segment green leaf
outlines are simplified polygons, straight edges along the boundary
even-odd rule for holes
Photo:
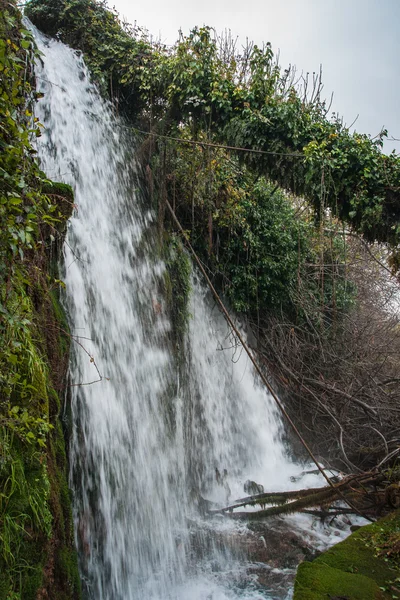
[[[18,360],[18,359],[17,355],[13,354],[9,354],[8,356],[8,360],[11,364],[15,366],[17,364]]]

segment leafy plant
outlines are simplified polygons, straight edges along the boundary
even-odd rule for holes
[[[67,216],[64,203],[72,194],[68,185],[63,189],[49,181],[39,167],[31,140],[40,134],[41,126],[33,116],[33,104],[38,96],[31,84],[33,61],[37,54],[31,33],[22,25],[20,12],[12,2],[0,2],[0,373],[0,596],[8,598],[34,600],[45,576],[44,569],[48,554],[48,543],[59,523],[54,521],[52,512],[57,504],[57,490],[64,475],[60,467],[50,483],[49,462],[53,472],[57,464],[51,444],[59,433],[53,429],[49,409],[55,394],[48,367],[47,344],[44,339],[46,332],[39,328],[39,314],[34,305],[34,296],[42,282],[42,310],[46,311],[46,298],[51,284],[60,286],[56,276],[48,283],[43,270],[48,268],[47,251],[51,244],[50,231],[58,237]],[[63,531],[58,540],[70,540],[70,532]]]
[[[384,129],[374,141],[368,135],[352,134],[337,116],[328,117],[328,108],[321,96],[321,82],[315,82],[311,94],[295,85],[293,72],[289,69],[281,71],[269,43],[261,47],[249,44],[239,56],[230,40],[222,40],[220,47],[212,28],[206,27],[193,29],[188,36],[182,36],[172,49],[151,43],[145,31],[121,22],[115,12],[109,11],[104,3],[91,0],[31,0],[26,8],[29,17],[50,34],[58,33],[69,43],[83,50],[93,71],[107,86],[112,98],[126,115],[151,128],[157,121],[161,131],[180,135],[182,125],[188,126],[192,136],[197,136],[203,128],[219,142],[242,148],[258,150],[259,154],[238,152],[238,156],[259,176],[265,176],[296,195],[305,196],[313,207],[318,219],[327,208],[371,241],[388,242],[395,248],[400,239],[400,204],[399,200],[400,162],[395,153],[387,156],[382,153],[382,143],[387,133]]]

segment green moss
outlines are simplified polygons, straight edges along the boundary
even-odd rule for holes
[[[60,598],[60,600],[66,599],[67,600],[72,596],[80,594],[80,581],[78,568],[75,551],[68,548],[64,547],[60,552],[57,558],[56,571],[60,579],[63,579],[69,593]]]
[[[68,331],[68,324],[65,312],[60,302],[59,294],[59,290],[54,290],[54,289],[50,291],[49,296],[51,300],[54,313],[56,320],[60,327],[66,331]]]
[[[326,565],[309,563],[303,563],[299,566],[295,589],[294,600],[326,600],[331,597],[339,596],[351,600],[375,600],[382,599],[386,597],[377,584],[369,578],[362,575],[349,573],[344,572]]]
[[[59,330],[69,330],[54,287],[59,286],[57,264],[67,220],[73,209],[73,193],[69,185],[50,182],[39,168],[29,143],[32,124],[24,113],[34,96],[27,76],[34,54],[23,49],[34,45],[21,23],[21,15],[12,1],[0,15],[0,38],[11,40],[0,58],[0,65],[7,78],[3,83],[13,91],[11,108],[5,106],[10,102],[11,92],[0,97],[3,113],[16,111],[17,116],[7,122],[0,136],[7,151],[0,161],[8,178],[7,186],[0,189],[1,202],[0,255],[0,597],[9,600],[36,600],[40,597],[50,600],[75,600],[81,596],[73,534],[64,437],[59,417],[69,351],[69,338]],[[14,202],[7,201],[14,191]]]
[[[191,262],[188,255],[181,242],[178,238],[172,236],[166,244],[166,266],[165,285],[166,295],[169,307],[175,344],[181,345],[188,325],[190,313],[188,309],[191,287],[190,281],[191,269]]]
[[[383,585],[393,577],[393,571],[387,563],[375,555],[371,545],[372,537],[378,527],[374,524],[363,528],[353,534],[345,541],[336,545],[327,552],[316,559],[314,563],[330,566],[345,572],[356,573],[371,577],[380,585]]]
[[[70,185],[59,182],[48,181],[47,183],[42,185],[41,192],[51,199],[52,203],[56,205],[59,211],[59,220],[57,229],[65,230],[66,221],[71,216],[74,204],[74,196],[72,188]]]
[[[68,334],[69,328],[67,318],[64,310],[60,302],[60,292],[58,288],[50,291],[49,296],[51,301],[54,314],[58,328],[57,334],[57,338],[59,347],[58,349],[61,356],[68,355],[70,346],[70,338]]]
[[[63,198],[68,199],[73,203],[74,197],[72,188],[70,185],[60,182],[48,181],[47,183],[42,185],[42,193],[49,195],[57,195]]]
[[[148,40],[145,32],[136,27],[126,31],[116,13],[106,9],[105,3],[91,0],[33,0],[25,6],[25,13],[37,27],[46,33],[53,36],[57,33],[65,43],[85,53],[85,60],[103,93],[111,92],[111,99],[115,93],[119,100],[120,110],[135,116],[145,105],[143,96],[148,96],[144,91],[154,78],[148,79],[148,71],[144,69],[144,65],[153,64],[156,57],[152,45]],[[116,47],[116,53],[121,57],[121,61],[114,61]]]
[[[311,563],[302,563],[298,569],[295,585],[294,600],[318,600],[332,596],[342,596],[352,600],[367,600],[377,598],[392,598],[390,591],[390,582],[396,579],[400,572],[400,565],[398,561],[390,561],[390,548],[382,552],[382,542],[391,538],[391,533],[400,531],[400,510],[372,524],[359,529],[345,540],[321,555]]]

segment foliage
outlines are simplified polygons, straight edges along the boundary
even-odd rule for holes
[[[297,222],[294,218],[294,210],[281,191],[261,178],[254,186],[245,188],[236,206],[232,207],[230,198],[224,211],[220,212],[215,220],[219,228],[221,254],[226,262],[226,275],[231,283],[227,291],[235,309],[242,312],[252,312],[267,307],[271,310],[278,307],[282,307],[287,310],[290,306],[290,290],[296,283],[299,266],[310,251],[306,224],[302,221]]]
[[[82,50],[94,77],[104,90],[109,90],[112,98],[130,114],[137,114],[139,110],[145,109],[149,96],[154,95],[153,84],[157,79],[154,75],[157,61],[161,54],[148,41],[146,32],[140,28],[130,26],[120,20],[116,12],[108,9],[105,1],[95,2],[88,0],[50,0],[45,2],[34,0],[25,7],[25,14],[43,31],[53,36],[58,35],[71,46]]]
[[[48,412],[48,372],[44,361],[38,350],[31,321],[33,314],[31,302],[24,291],[13,288],[6,308],[14,303],[13,312],[14,321],[8,323],[1,333],[2,350],[0,371],[1,375],[0,433],[2,450],[0,474],[0,534],[2,553],[0,557],[1,570],[11,589],[25,591],[27,598],[32,596],[26,591],[30,585],[30,572],[25,567],[30,564],[26,554],[36,547],[41,548],[52,533],[52,518],[49,505],[50,487],[47,470],[46,445],[51,427]],[[45,556],[40,550],[40,571]],[[21,327],[20,322],[26,323]]]
[[[245,313],[258,338],[260,357],[282,388],[301,411],[309,436],[317,429],[321,433],[322,453],[328,450],[350,469],[354,463],[369,466],[393,450],[399,436],[394,431],[398,387],[399,341],[398,315],[388,315],[388,305],[393,306],[393,291],[386,287],[387,277],[378,276],[367,254],[370,249],[348,248],[357,236],[361,237],[360,247],[375,239],[388,245],[380,248],[395,273],[400,264],[398,247],[400,207],[399,158],[381,153],[385,130],[375,139],[350,131],[336,115],[329,117],[327,105],[321,97],[321,79],[297,85],[294,69],[281,70],[269,43],[261,47],[249,43],[239,54],[232,38],[217,36],[209,27],[195,28],[170,48],[151,43],[147,34],[138,28],[130,28],[103,4],[92,0],[30,0],[27,11],[31,19],[44,30],[83,50],[96,77],[102,80],[116,109],[127,118],[127,125],[150,132],[139,151],[157,204],[160,230],[164,222],[174,228],[165,204],[167,198],[218,291],[225,294],[234,308]]]
[[[61,489],[65,484],[66,466],[51,445],[61,438],[57,422],[59,406],[53,407],[55,396],[59,400],[54,386],[58,384],[53,362],[50,375],[49,361],[51,357],[51,329],[40,328],[39,324],[45,319],[52,328],[56,326],[49,289],[60,284],[56,274],[46,276],[45,271],[49,266],[51,240],[58,238],[71,211],[71,188],[50,182],[40,170],[31,139],[40,135],[41,126],[33,116],[31,107],[37,96],[31,85],[31,72],[37,52],[30,32],[22,26],[20,14],[14,4],[0,0],[0,281],[0,598],[37,599],[39,587],[48,585],[47,577],[52,576],[53,565],[60,549],[72,548],[70,512],[69,502],[61,509]],[[80,584],[64,582],[55,589],[70,587],[69,598],[78,597]],[[61,355],[53,348],[53,361],[62,363]],[[66,531],[60,531],[60,517],[64,514]]]
[[[311,93],[294,85],[294,71],[279,69],[269,43],[262,48],[250,44],[239,56],[233,43],[222,53],[211,28],[194,29],[187,37],[182,36],[171,50],[151,43],[142,30],[121,24],[116,14],[106,10],[106,5],[92,0],[31,0],[27,9],[29,17],[50,34],[57,32],[68,42],[84,51],[96,73],[102,71],[114,98],[118,98],[121,109],[128,114],[146,120],[148,125],[153,126],[155,117],[161,120],[160,126],[178,134],[182,122],[190,126],[193,136],[202,128],[207,128],[218,141],[241,147],[259,150],[265,154],[238,153],[258,175],[264,175],[295,194],[307,197],[319,217],[326,207],[371,241],[384,241],[396,246],[400,238],[399,217],[400,162],[395,154],[387,156],[381,153],[382,142],[387,133],[384,129],[374,141],[368,135],[352,134],[337,116],[328,119],[326,103],[320,97],[320,82]]]
[[[45,447],[47,435],[50,429],[46,408],[48,401],[46,388],[48,376],[47,367],[34,340],[31,321],[32,315],[32,309],[31,302],[24,290],[14,288],[8,300],[7,309],[12,312],[13,318],[2,330],[1,344],[2,350],[0,361],[0,388],[2,398],[0,408],[0,425],[10,430],[23,441]],[[44,412],[40,417],[36,415]]]
[[[190,233],[191,243],[211,270],[214,282],[221,291],[228,296],[231,304],[236,310],[251,315],[259,315],[266,311],[280,314],[282,310],[293,317],[302,318],[305,308],[299,301],[299,288],[304,280],[308,280],[309,316],[314,322],[319,321],[321,305],[328,312],[334,304],[337,312],[349,309],[354,296],[354,290],[343,282],[344,272],[339,267],[326,274],[323,287],[318,278],[308,279],[309,265],[318,264],[322,249],[330,263],[339,265],[344,255],[343,239],[331,240],[316,230],[309,214],[296,219],[297,210],[291,197],[262,177],[255,179],[253,175],[225,150],[175,144],[168,142],[166,150],[160,149],[161,155],[166,154],[166,164],[160,164],[157,154],[151,163],[155,174],[166,172],[167,193],[184,228]],[[190,135],[188,129],[181,128],[181,137]],[[198,132],[199,143],[205,139],[204,132]]]
[[[164,68],[159,70],[161,79],[161,89],[167,103],[167,118],[172,119],[176,122],[184,121],[192,124],[193,133],[196,134],[200,128],[218,127],[227,120],[232,112],[231,98],[234,92],[233,71],[233,64],[228,68],[218,56],[218,49],[216,41],[213,37],[211,27],[193,28],[188,37],[182,37],[172,52],[164,59]]]
[[[26,252],[33,249],[39,238],[39,224],[45,222],[51,224],[57,223],[56,206],[46,195],[41,193],[42,186],[48,182],[34,158],[35,151],[31,143],[32,136],[40,136],[40,125],[32,114],[32,103],[37,97],[30,84],[30,67],[35,55],[33,40],[30,33],[20,25],[18,14],[10,6],[3,12],[0,21],[0,71],[2,75],[0,82],[0,220],[0,280],[4,280],[13,270],[16,259],[23,260]]]
[[[38,588],[46,583],[47,563],[57,559],[57,553],[71,551],[72,544],[70,502],[66,480],[66,467],[63,435],[57,424],[60,401],[53,387],[56,377],[57,368],[52,364],[51,377],[45,349],[49,349],[38,326],[43,317],[37,313],[25,289],[26,284],[14,276],[10,281],[10,289],[5,306],[14,319],[2,323],[0,339],[2,351],[0,355],[0,451],[0,587],[4,586],[8,593],[14,592],[16,599],[36,599]],[[51,335],[58,322],[51,315],[51,297],[40,305],[40,310],[46,313],[46,321],[50,329],[46,335]],[[77,571],[75,577],[61,583],[60,588],[70,588],[70,594],[64,598],[78,598],[79,583]],[[26,272],[24,276],[30,278],[30,292],[37,285],[32,275]],[[53,349],[53,361],[58,362],[62,359],[57,353],[57,344]],[[70,560],[71,564],[77,563],[74,554]],[[67,492],[62,498],[61,493],[65,487]],[[59,565],[60,573],[64,572],[64,567]],[[57,449],[52,447],[57,441]],[[50,295],[47,289],[43,294]]]
[[[277,155],[250,156],[246,161],[257,172],[263,172],[297,195],[307,197],[312,204],[318,217],[327,208],[371,241],[384,241],[396,245],[399,239],[398,226],[400,215],[397,191],[400,174],[398,158],[393,154],[386,156],[381,152],[382,141],[386,133],[382,132],[378,139],[373,142],[368,135],[351,134],[337,118],[331,121],[321,117],[316,108],[304,106],[298,97],[292,95],[293,102],[279,102],[279,97],[270,98],[258,112],[248,108],[244,110],[248,113],[244,120],[242,115],[231,120],[225,131],[228,140],[233,144],[246,147],[254,147],[264,151],[282,153]]]
[[[40,135],[40,126],[32,116],[31,105],[36,96],[29,82],[29,72],[36,53],[30,32],[22,27],[19,13],[10,3],[2,14],[0,21],[0,70],[3,76],[1,80],[0,111],[2,118],[0,133],[0,174],[0,221],[1,225],[0,242],[0,357],[1,426],[11,427],[18,437],[25,437],[25,441],[37,442],[43,447],[45,443],[47,414],[44,418],[29,414],[28,409],[34,398],[40,398],[39,405],[33,408],[41,412],[47,404],[46,387],[47,372],[34,340],[31,320],[32,308],[26,289],[30,282],[25,264],[32,251],[43,246],[41,226],[54,226],[59,221],[57,207],[42,191],[43,186],[51,185],[39,168],[31,142],[31,137]]]
[[[394,155],[386,156],[380,152],[385,131],[374,141],[364,135],[350,133],[338,118],[328,119],[325,102],[321,100],[319,86],[311,95],[295,86],[291,70],[281,71],[269,43],[262,47],[249,44],[239,56],[230,40],[218,40],[210,27],[194,28],[187,37],[182,35],[172,49],[151,43],[145,31],[121,22],[115,12],[109,11],[104,3],[91,0],[30,0],[27,9],[28,16],[47,32],[60,35],[65,41],[83,50],[95,75],[101,73],[118,108],[133,121],[180,139],[195,140],[206,145],[194,146],[160,139],[150,146],[150,153],[158,153],[153,159],[152,168],[174,201],[178,216],[190,232],[195,248],[208,262],[237,310],[253,311],[281,309],[300,315],[303,309],[297,305],[299,284],[308,280],[308,314],[310,321],[320,320],[319,307],[334,307],[336,312],[351,306],[355,291],[343,278],[344,273],[338,268],[322,277],[310,278],[305,264],[317,264],[317,252],[338,264],[342,262],[344,248],[321,232],[319,224],[328,212],[346,221],[370,240],[383,240],[397,245],[398,203],[396,199],[400,163]],[[310,212],[296,220],[295,199],[282,189],[307,197],[313,208],[317,227],[313,232]],[[259,150],[262,154],[217,150],[207,145],[214,142]]]

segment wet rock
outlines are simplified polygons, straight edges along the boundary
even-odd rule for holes
[[[260,494],[264,492],[264,487],[262,484],[258,484],[254,481],[250,480],[247,480],[244,484],[244,492],[248,494],[249,495],[253,495]]]
[[[238,561],[244,568],[241,573],[242,583],[245,587],[252,581],[256,589],[263,590],[274,590],[274,598],[286,598],[288,589],[292,586],[298,564],[305,560],[312,560],[317,554],[301,536],[292,531],[285,521],[279,518],[270,519],[266,522],[260,521],[240,526],[232,525],[232,529],[218,526],[224,522],[217,518],[200,522],[191,521],[191,546],[192,558],[194,562],[207,556],[213,551],[219,552],[228,559]],[[282,596],[277,593],[278,589],[282,590]]]
[[[200,515],[205,516],[207,515],[209,511],[215,509],[216,507],[215,503],[212,502],[203,497],[197,489],[192,489],[190,493],[190,497],[194,507],[195,507]]]
[[[273,568],[295,568],[302,560],[312,560],[316,554],[307,541],[288,527],[284,521],[277,519],[269,519],[268,522],[252,522],[244,527],[220,530],[214,527],[212,522],[203,522],[201,526],[193,521],[191,528],[192,545],[198,555],[208,551],[211,545],[222,550],[228,550],[231,555],[251,562],[266,563]]]
[[[295,568],[302,560],[309,560],[314,557],[314,551],[304,539],[298,534],[290,530],[285,523],[277,520],[272,525],[271,521],[265,522],[254,522],[248,525],[248,531],[246,552],[249,560],[256,562],[264,562],[275,568]]]

